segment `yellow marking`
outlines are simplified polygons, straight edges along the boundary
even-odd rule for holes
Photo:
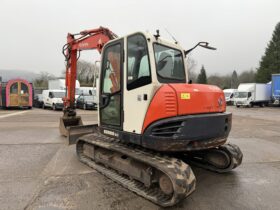
[[[184,100],[188,100],[192,97],[190,97],[190,93],[181,93],[181,99]]]

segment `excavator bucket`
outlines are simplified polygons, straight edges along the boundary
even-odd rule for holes
[[[59,127],[61,135],[65,136],[69,139],[68,140],[69,145],[74,144],[75,144],[77,139],[81,136],[85,135],[86,134],[92,133],[94,128],[97,125],[83,125],[83,123],[80,116],[74,116],[72,117],[60,117],[60,123]]]

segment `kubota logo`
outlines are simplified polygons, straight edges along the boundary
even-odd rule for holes
[[[79,47],[88,47],[90,45],[87,43],[79,43]]]

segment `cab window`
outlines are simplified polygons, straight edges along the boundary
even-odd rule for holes
[[[156,43],[154,45],[154,51],[158,81],[162,83],[185,83],[186,81],[184,64],[183,63],[183,56],[181,51],[173,48]]]
[[[143,35],[139,34],[137,34],[129,37],[128,36],[127,43],[127,89],[130,90],[146,85],[151,83],[151,77],[149,61],[147,44],[146,39]]]

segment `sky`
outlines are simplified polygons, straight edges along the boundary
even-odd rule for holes
[[[66,42],[67,32],[73,33],[102,26],[107,27],[119,36],[123,36],[138,31],[154,33],[159,28],[161,37],[172,40],[166,29],[176,38],[184,49],[189,49],[199,41],[208,41],[212,46],[217,47],[217,52],[200,48],[191,53],[191,57],[197,62],[196,71],[198,72],[203,64],[208,74],[228,74],[235,70],[240,73],[245,70],[258,67],[260,60],[271,37],[275,26],[280,20],[280,0],[274,0],[159,0],[143,0],[139,1],[133,0],[109,0],[103,1],[81,0],[0,0],[0,69],[11,69],[31,71],[35,73],[46,72],[59,76],[64,68],[64,58],[61,52],[63,46]],[[88,52],[83,52],[81,59],[94,62],[98,57],[97,52]]]

